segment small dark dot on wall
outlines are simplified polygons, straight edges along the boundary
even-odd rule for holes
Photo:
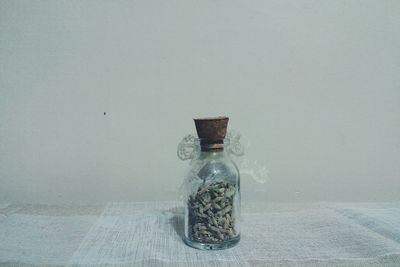
[[[106,113],[106,112],[103,113],[105,117]]]

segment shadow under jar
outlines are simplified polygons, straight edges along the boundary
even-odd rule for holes
[[[235,163],[231,159],[224,149],[224,139],[200,139],[197,140],[199,150],[191,162],[185,178],[185,195],[184,199],[185,211],[185,218],[184,225],[185,231],[184,242],[189,246],[200,249],[209,250],[230,248],[238,243],[240,239],[239,222],[240,224],[240,178],[239,171]]]

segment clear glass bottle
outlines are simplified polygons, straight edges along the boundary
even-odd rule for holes
[[[217,118],[195,119],[196,127],[199,137],[196,141],[197,145],[197,151],[194,158],[191,161],[185,176],[184,185],[184,204],[185,208],[184,229],[184,240],[186,244],[192,247],[206,250],[219,249],[223,249],[231,247],[238,243],[240,239],[240,231],[239,227],[240,219],[240,176],[239,171],[236,165],[231,159],[224,149],[225,138],[228,119],[227,117],[219,117]]]

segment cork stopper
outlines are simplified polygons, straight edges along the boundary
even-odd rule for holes
[[[224,145],[223,140],[226,135],[228,122],[229,118],[227,117],[216,117],[214,118],[204,118],[194,119],[194,120],[202,151],[219,150],[223,150]]]

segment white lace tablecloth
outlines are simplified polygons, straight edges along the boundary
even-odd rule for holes
[[[0,205],[0,266],[400,266],[400,203],[329,203],[297,204],[261,203],[243,204],[241,231],[242,238],[238,246],[230,249],[217,251],[201,251],[186,246],[181,239],[183,229],[181,204],[176,202],[142,202],[140,203],[110,203],[104,206],[78,206],[18,205],[6,204]]]

